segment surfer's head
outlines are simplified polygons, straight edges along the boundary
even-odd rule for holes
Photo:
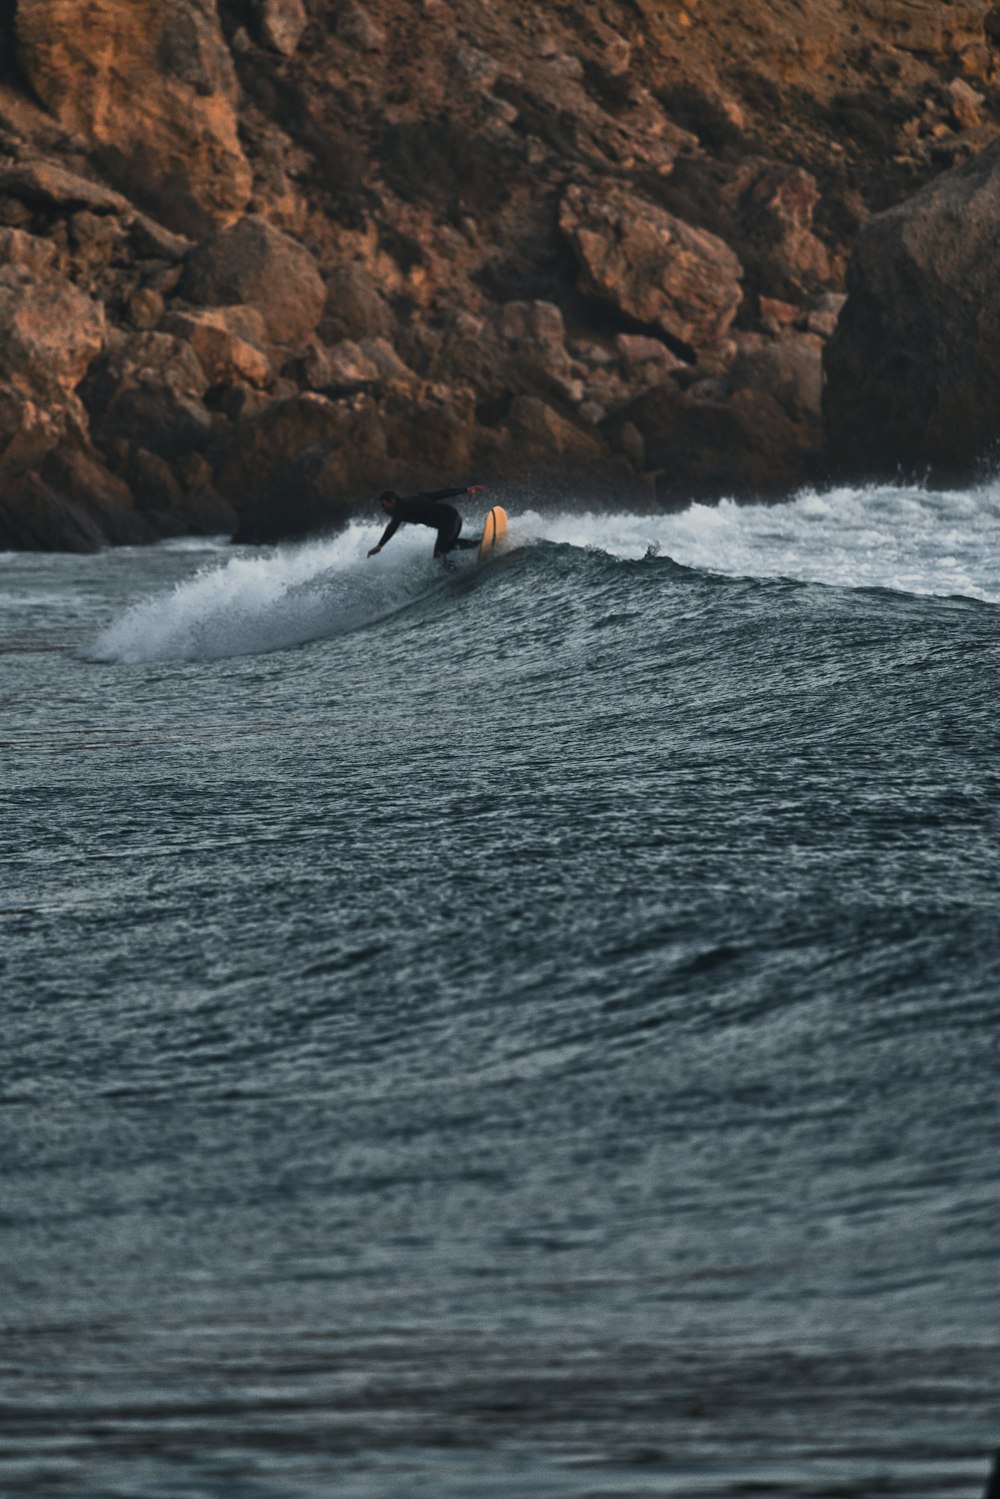
[[[386,490],[379,495],[379,503],[387,513],[391,513],[395,508],[399,498],[398,494],[392,490]]]

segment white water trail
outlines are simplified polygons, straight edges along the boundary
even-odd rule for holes
[[[974,490],[943,492],[889,486],[806,492],[780,505],[696,504],[672,514],[592,513],[525,509],[510,501],[512,548],[553,541],[631,561],[654,551],[692,569],[734,577],[785,578],[851,588],[884,588],[917,595],[959,596],[1000,603],[1000,481]],[[127,663],[177,659],[206,660],[265,652],[343,634],[392,615],[443,586],[445,578],[430,557],[431,533],[420,527],[404,528],[376,559],[365,555],[379,535],[379,525],[356,522],[336,537],[227,556],[220,566],[217,556],[171,590],[139,601],[102,631],[87,654],[91,659]]]
[[[393,614],[442,585],[442,574],[430,557],[425,539],[411,531],[394,538],[392,550],[368,560],[367,551],[377,539],[380,528],[354,523],[336,537],[230,556],[222,565],[208,564],[169,591],[139,601],[101,632],[86,654],[92,660],[129,663],[169,660],[209,660],[260,653],[339,635]]]
[[[543,538],[601,551],[622,559],[641,559],[651,548],[687,567],[729,576],[791,579],[852,588],[884,588],[918,595],[959,596],[1000,603],[1000,481],[971,490],[939,492],[889,486],[806,492],[779,506],[741,505],[726,500],[715,506],[693,504],[682,512],[663,515],[523,514],[512,523],[522,540]]]

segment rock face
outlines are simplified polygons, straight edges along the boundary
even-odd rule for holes
[[[742,268],[736,255],[722,240],[629,193],[611,186],[590,191],[573,185],[561,205],[560,227],[571,243],[581,265],[580,289],[611,304],[631,320],[657,327],[670,338],[691,348],[719,343],[731,325],[742,299]]]
[[[204,306],[243,304],[259,311],[275,344],[298,346],[316,329],[325,306],[326,289],[313,256],[305,247],[257,216],[249,216],[211,238],[189,256],[180,290],[193,303]]]
[[[516,478],[539,487],[568,476],[579,499],[673,506],[697,497],[781,495],[824,472],[823,345],[829,340],[827,413],[837,449],[876,458],[934,459],[993,439],[992,149],[1000,134],[1000,8],[986,0],[578,0],[558,7],[456,0],[0,0],[0,546],[88,547],[212,529],[264,541],[340,523],[375,491]],[[849,303],[839,328],[847,262],[860,238]]]
[[[86,139],[114,186],[158,212],[168,224],[188,232],[201,232],[215,220],[228,221],[244,208],[251,191],[251,171],[239,144],[236,79],[231,56],[223,40],[215,0],[73,0],[17,0],[16,25],[19,64],[38,97],[62,125]]]
[[[1000,147],[994,145],[968,164],[940,178],[913,199],[873,219],[860,238],[851,271],[848,300],[827,354],[826,410],[831,451],[849,468],[876,473],[903,469],[962,473],[993,451],[1000,437],[1000,290],[996,278],[997,246],[1000,242]]]

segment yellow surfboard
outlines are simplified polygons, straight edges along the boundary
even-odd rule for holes
[[[482,562],[493,553],[503,547],[506,537],[508,521],[506,511],[500,506],[493,506],[487,515],[478,555],[478,561]]]

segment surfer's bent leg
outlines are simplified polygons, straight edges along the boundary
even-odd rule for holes
[[[451,512],[447,520],[443,521],[437,530],[437,539],[433,554],[435,558],[444,558],[457,544],[462,525],[461,515],[451,507],[445,507]]]

